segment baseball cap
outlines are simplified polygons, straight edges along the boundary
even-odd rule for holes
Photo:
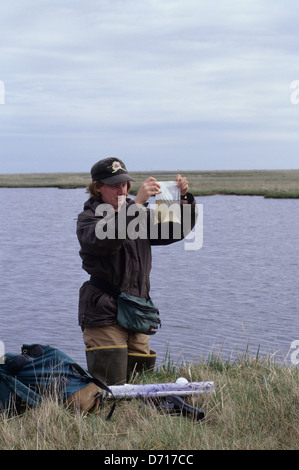
[[[90,173],[93,181],[100,181],[107,185],[111,185],[128,181],[135,181],[129,174],[123,161],[117,158],[113,157],[109,157],[101,160],[94,164],[91,169]]]

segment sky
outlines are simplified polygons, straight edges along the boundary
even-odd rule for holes
[[[299,168],[299,30],[298,25],[299,3],[293,0],[86,0],[12,0],[1,3],[0,18],[0,173],[85,172],[100,158],[116,156],[122,159],[130,171],[175,170],[288,169]]]

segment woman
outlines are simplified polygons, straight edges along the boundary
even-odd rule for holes
[[[170,223],[169,237],[165,238],[160,230],[152,237],[150,227],[153,211],[146,207],[146,203],[150,196],[160,193],[160,185],[154,177],[149,177],[141,184],[135,199],[127,198],[132,178],[128,173],[125,165],[120,159],[112,157],[101,160],[94,165],[91,170],[92,181],[89,187],[90,197],[84,206],[84,210],[78,215],[77,230],[83,269],[92,277],[81,286],[79,300],[79,323],[83,332],[83,338],[86,348],[87,367],[90,374],[108,385],[117,385],[126,383],[134,371],[138,372],[143,369],[153,369],[156,359],[156,353],[149,348],[149,336],[141,333],[133,333],[117,324],[117,301],[108,289],[107,285],[129,294],[149,300],[151,261],[151,245],[168,245],[187,235],[180,227],[180,237],[174,237],[173,224]],[[177,174],[177,180],[181,193],[181,204],[190,204],[192,217],[189,232],[195,223],[195,201],[193,196],[188,193],[188,181]],[[130,226],[141,220],[140,215],[147,220],[143,228],[143,233],[139,232],[139,236],[130,236]]]

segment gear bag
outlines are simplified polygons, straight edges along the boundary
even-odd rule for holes
[[[38,344],[23,345],[21,354],[5,354],[4,361],[0,365],[0,411],[21,413],[27,406],[35,407],[39,406],[44,398],[52,394],[61,402],[70,407],[89,412],[102,406],[102,398],[101,389],[112,394],[110,389],[103,383],[94,378],[63,352],[55,348]],[[114,407],[107,418],[111,417]]]
[[[90,276],[90,284],[116,299],[117,303],[117,323],[128,330],[135,333],[140,333],[148,335],[152,335],[156,333],[161,325],[159,310],[154,304],[151,298],[147,300],[136,296],[130,295],[120,291],[116,287],[109,284],[105,281],[95,276]]]

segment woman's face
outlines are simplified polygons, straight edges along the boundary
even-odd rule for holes
[[[101,194],[102,201],[113,206],[116,211],[118,211],[124,202],[125,202],[128,191],[127,185],[127,181],[122,183],[115,184],[113,185],[109,185],[103,184],[99,190]]]

